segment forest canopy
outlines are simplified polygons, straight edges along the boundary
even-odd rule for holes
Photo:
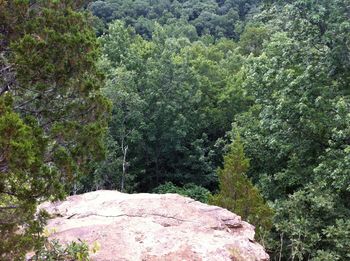
[[[99,0],[90,4],[89,8],[95,16],[99,17],[104,25],[116,20],[121,20],[135,28],[137,33],[147,38],[151,38],[154,30],[157,23],[164,26],[174,34],[184,34],[189,38],[194,39],[203,35],[207,34],[217,39],[223,37],[237,39],[244,28],[245,22],[257,9],[261,0],[170,0]]]

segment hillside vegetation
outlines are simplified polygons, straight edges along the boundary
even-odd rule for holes
[[[227,208],[256,226],[258,239],[267,249],[273,260],[350,260],[350,6],[347,0],[178,0],[12,1],[0,0],[0,231],[5,239],[0,244],[0,257],[6,258],[22,250],[40,246],[32,236],[41,231],[42,224],[33,218],[37,200],[62,198],[66,195],[102,189],[116,189],[127,193],[150,192],[175,192]],[[17,227],[24,226],[23,234],[16,234]]]

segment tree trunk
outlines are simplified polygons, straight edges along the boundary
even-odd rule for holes
[[[121,192],[124,192],[125,183],[125,179],[127,164],[126,158],[127,154],[128,146],[123,146],[122,151],[123,149],[123,156],[122,171],[121,188],[120,187]]]

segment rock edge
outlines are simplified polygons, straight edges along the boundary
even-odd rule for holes
[[[220,207],[210,206],[176,194],[127,194],[116,191],[97,191],[69,197],[64,201],[52,203],[47,202],[38,207],[47,210],[53,218],[49,220],[47,227],[48,231],[56,231],[49,237],[60,240],[63,244],[80,239],[91,245],[98,241],[102,248],[96,253],[91,255],[91,259],[100,261],[145,260],[155,261],[166,260],[172,261],[183,260],[207,260],[268,261],[269,257],[261,245],[254,241],[254,227],[246,222],[241,220],[240,216]]]

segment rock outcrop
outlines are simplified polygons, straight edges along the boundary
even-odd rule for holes
[[[44,203],[40,207],[46,209],[53,217],[48,224],[48,230],[56,231],[49,237],[59,239],[63,244],[80,239],[91,245],[97,242],[101,245],[100,250],[91,256],[92,260],[126,260],[130,261],[147,260],[153,261],[158,260],[180,261],[209,260],[265,261],[269,259],[262,246],[254,241],[254,226],[242,221],[240,217],[220,207],[210,206],[176,194],[126,194],[115,191],[97,191],[89,193],[68,197],[66,201],[53,203]]]

